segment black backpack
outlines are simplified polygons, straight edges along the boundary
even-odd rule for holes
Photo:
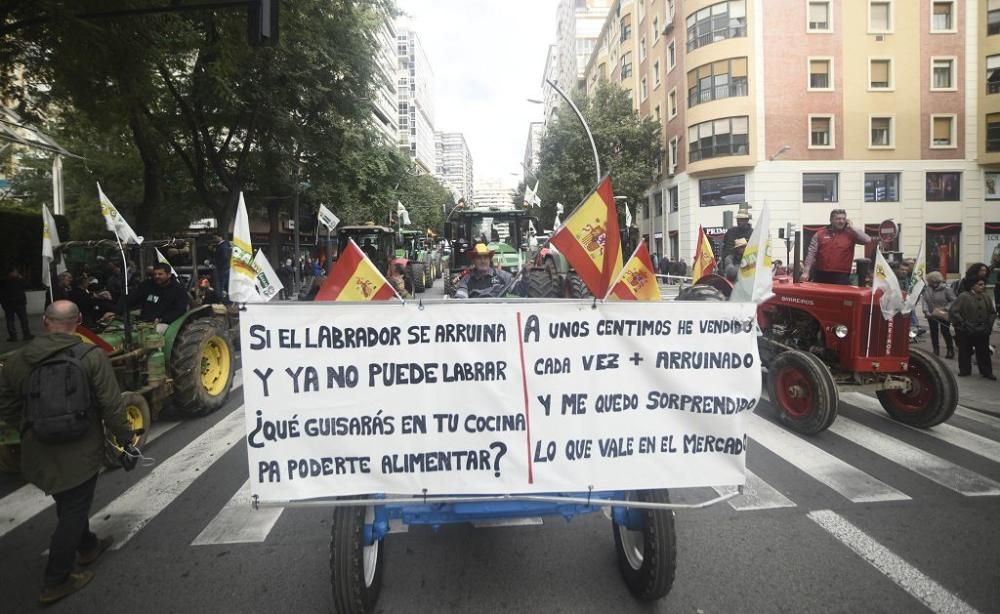
[[[24,409],[25,419],[24,430],[31,428],[42,443],[63,443],[81,439],[90,427],[89,411],[93,403],[90,384],[82,362],[83,357],[97,346],[79,343],[57,353],[37,364],[30,373],[24,386]]]

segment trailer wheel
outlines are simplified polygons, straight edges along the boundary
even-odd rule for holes
[[[836,385],[828,368],[818,357],[804,352],[792,350],[780,353],[768,367],[769,375],[769,391],[772,402],[778,410],[778,416],[782,423],[797,432],[808,435],[814,435],[828,428],[836,419],[839,400]]]
[[[877,396],[883,407],[892,418],[907,425],[926,429],[942,423],[949,419],[956,409],[958,402],[958,385],[954,375],[941,359],[922,350],[911,347],[907,373],[911,386],[908,391],[898,390],[885,390],[877,392]]]
[[[378,541],[369,546],[365,544],[365,525],[374,522],[374,507],[335,507],[332,525],[330,552],[331,584],[335,611],[344,614],[365,614],[373,610],[380,594],[384,563],[384,544]]]
[[[152,421],[148,403],[141,393],[131,391],[122,393],[122,398],[125,409],[126,418],[133,432],[141,431],[133,436],[131,444],[140,448],[144,445],[148,438]],[[112,468],[120,467],[119,452],[109,441],[115,438],[110,433],[106,433],[105,452],[105,463],[107,467]]]
[[[638,531],[613,522],[613,533],[617,554],[619,569],[628,588],[636,598],[642,601],[654,601],[667,595],[672,587],[676,570],[676,535],[673,510],[635,510],[642,517],[643,525]],[[669,503],[669,494],[666,489],[631,492],[628,496],[645,502]]]
[[[558,294],[555,282],[549,271],[545,269],[531,269],[528,272],[527,284],[528,282],[528,297],[533,298],[544,298],[557,297]]]

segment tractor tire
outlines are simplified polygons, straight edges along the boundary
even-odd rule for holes
[[[417,264],[412,266],[413,272],[413,284],[414,288],[413,293],[418,294],[423,293],[426,289],[426,275],[424,265]]]
[[[569,298],[575,299],[592,298],[593,296],[589,289],[580,277],[576,272],[571,272],[567,274],[566,281],[566,292]]]
[[[673,511],[668,509],[636,510],[643,518],[643,528],[631,531],[628,527],[613,523],[613,534],[617,555],[619,569],[628,588],[635,598],[641,601],[655,601],[667,595],[672,587],[676,570],[676,535]],[[667,489],[633,492],[629,495],[645,502],[670,503]]]
[[[449,269],[445,269],[442,274],[443,278],[443,292],[446,297],[453,297],[455,292],[455,287],[453,283],[451,272]]]
[[[405,267],[403,276],[404,286],[405,290],[411,294],[415,294],[414,281],[414,274],[412,265]]]
[[[675,299],[676,301],[699,302],[725,302],[728,300],[725,294],[713,286],[705,285],[695,285],[687,287],[680,291]]]
[[[941,424],[950,418],[957,408],[958,400],[958,385],[954,374],[940,358],[920,349],[910,346],[910,358],[906,375],[911,381],[910,391],[894,390],[883,390],[876,393],[879,400],[885,410],[893,419],[910,426],[925,429]]]
[[[21,448],[20,444],[10,444],[8,445],[0,445],[0,474],[7,474],[16,475],[21,473]]]
[[[426,265],[425,274],[426,288],[432,288],[436,279],[435,270],[433,263]]]
[[[133,436],[131,444],[140,448],[144,445],[148,438],[152,422],[150,409],[147,400],[140,393],[132,391],[122,392],[122,398],[125,408],[126,417],[133,431],[141,431]],[[108,468],[115,468],[120,467],[119,456],[120,452],[111,442],[115,437],[109,433],[105,433],[105,463]]]
[[[233,351],[224,322],[215,318],[201,318],[188,323],[181,329],[175,342],[169,360],[170,373],[174,381],[175,390],[171,400],[183,415],[190,417],[206,415],[220,408],[226,402],[232,385],[234,370]]]
[[[818,357],[805,352],[790,350],[779,354],[768,367],[769,392],[772,404],[777,408],[779,420],[793,431],[808,435],[814,435],[828,428],[836,419],[839,401],[837,388],[829,369]]]
[[[548,298],[559,297],[559,287],[555,280],[549,272],[544,269],[532,269],[528,271],[528,298]]]
[[[365,544],[365,524],[374,522],[374,507],[335,507],[332,525],[330,551],[330,564],[332,593],[335,613],[344,614],[366,614],[374,610],[381,588],[385,557],[384,542],[377,541],[369,546]]]

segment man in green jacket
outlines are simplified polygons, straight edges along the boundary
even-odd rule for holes
[[[108,357],[99,348],[88,352],[81,358],[81,366],[88,381],[93,402],[89,416],[90,424],[83,437],[64,443],[42,443],[30,427],[25,430],[24,401],[25,387],[34,368],[43,361],[81,342],[73,333],[81,317],[76,304],[60,299],[46,309],[43,322],[47,334],[37,337],[10,357],[0,374],[0,417],[7,423],[21,425],[21,464],[24,478],[55,498],[58,522],[51,541],[43,589],[40,595],[41,603],[52,603],[80,589],[93,578],[92,571],[75,572],[75,561],[85,566],[93,563],[114,541],[110,538],[99,539],[89,528],[89,518],[98,474],[104,463],[104,424],[119,441],[131,441],[133,434],[126,416],[121,393]]]

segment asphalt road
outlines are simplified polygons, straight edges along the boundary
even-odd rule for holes
[[[574,519],[549,518],[528,526],[415,528],[387,536],[384,584],[378,612],[1000,612],[1000,418],[961,408],[947,424],[923,433],[890,421],[869,396],[845,395],[837,423],[828,431],[812,439],[792,435],[774,422],[770,406],[764,402],[749,423],[750,494],[706,510],[677,512],[678,568],[672,593],[654,605],[639,604],[629,595],[617,571],[610,521],[600,513]],[[54,612],[332,612],[329,566],[330,510],[252,510],[244,503],[247,469],[241,388],[222,410],[199,420],[157,423],[145,452],[157,461],[152,467],[105,473],[99,480],[91,524],[99,533],[114,535],[117,544],[96,566],[97,577],[88,587],[47,610]],[[15,477],[0,476],[0,612],[34,611],[55,514],[50,500]],[[716,495],[710,488],[672,492],[676,501],[699,501]]]

